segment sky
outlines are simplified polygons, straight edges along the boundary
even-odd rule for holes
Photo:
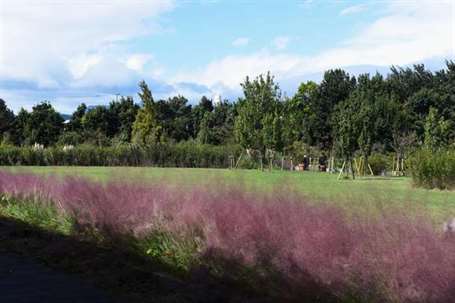
[[[324,70],[342,67],[352,74],[381,72],[386,74],[391,65],[406,66],[421,62],[434,71],[443,68],[446,59],[455,59],[455,0],[395,0],[357,1],[327,0],[186,0],[0,0],[0,97],[16,112],[22,107],[27,109],[44,100],[50,101],[61,113],[72,113],[78,104],[84,102],[89,105],[106,104],[116,98],[116,94],[134,96],[137,102],[137,83],[143,79],[148,83],[156,99],[181,94],[194,103],[203,95],[211,97],[218,96],[234,100],[242,94],[240,84],[247,76],[254,77],[270,70],[286,95],[292,95],[302,81],[320,81]]]

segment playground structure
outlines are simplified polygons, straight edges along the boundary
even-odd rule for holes
[[[349,161],[345,160],[337,159],[333,156],[327,158],[324,156],[305,156],[303,161],[296,161],[294,157],[290,155],[282,155],[278,157],[275,153],[266,153],[266,158],[256,151],[250,151],[245,154],[243,152],[236,161],[233,155],[229,157],[229,168],[234,169],[238,168],[240,163],[244,158],[248,157],[252,162],[256,168],[262,171],[266,170],[271,171],[274,169],[297,171],[301,172],[308,171],[315,171],[331,173],[332,174],[337,173],[340,180],[344,174],[347,178],[374,176],[374,172],[371,166],[363,156],[356,157]],[[403,157],[398,157],[395,155],[389,168],[389,175],[398,177],[405,175],[405,162]],[[386,174],[386,170],[376,173]]]

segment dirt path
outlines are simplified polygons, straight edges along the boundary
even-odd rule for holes
[[[79,279],[70,275],[49,269],[42,265],[29,260],[25,257],[6,254],[0,254],[0,301],[3,303],[59,303],[63,302],[68,303],[103,303],[112,302],[103,292],[85,283]]]

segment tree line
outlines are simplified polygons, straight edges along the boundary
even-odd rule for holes
[[[335,154],[348,161],[358,154],[367,158],[374,152],[383,153],[394,152],[401,158],[412,148],[424,146],[432,151],[453,145],[455,138],[455,62],[446,60],[445,68],[435,72],[429,71],[421,64],[408,68],[392,67],[388,75],[374,74],[362,74],[356,77],[341,69],[326,70],[320,83],[310,81],[302,83],[292,97],[283,96],[280,86],[269,72],[250,80],[248,76],[242,84],[243,96],[234,102],[224,100],[216,104],[205,96],[194,107],[184,96],[177,96],[163,100],[154,100],[150,87],[143,81],[139,83],[139,94],[140,104],[135,103],[132,96],[124,96],[106,105],[89,107],[82,102],[66,122],[47,100],[38,104],[29,111],[22,109],[15,115],[7,106],[5,101],[0,98],[0,139],[3,145],[30,146],[36,143],[46,146],[62,146],[86,144],[100,146],[113,146],[131,144],[142,146],[177,143],[187,141],[207,145],[239,145],[244,149],[262,156],[278,153],[292,154],[297,149],[313,147],[326,154]]]

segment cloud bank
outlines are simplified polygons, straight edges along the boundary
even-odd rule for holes
[[[158,98],[180,93],[190,98],[198,98],[202,95],[220,94],[227,97],[234,97],[240,93],[239,83],[248,75],[253,76],[270,70],[284,86],[291,91],[304,79],[318,75],[325,69],[340,67],[348,68],[374,66],[378,70],[393,64],[402,65],[444,58],[455,59],[455,3],[449,0],[387,1],[384,13],[349,39],[313,55],[308,55],[289,51],[289,44],[293,41],[287,36],[271,37],[269,45],[252,52],[228,55],[221,57],[195,69],[180,71],[170,75],[153,54],[148,52],[131,52],[127,46],[129,42],[141,37],[155,39],[157,34],[166,31],[159,18],[177,8],[172,0],[145,1],[141,0],[120,1],[50,0],[36,1],[14,0],[2,0],[0,4],[0,96],[13,104],[15,111],[20,106],[29,106],[47,98],[61,111],[70,112],[82,101],[89,103],[108,102],[117,93],[135,95],[138,81],[146,78]],[[340,12],[341,17],[362,11],[366,7],[357,5],[346,8]],[[237,48],[250,44],[250,39],[242,36],[231,42]]]

